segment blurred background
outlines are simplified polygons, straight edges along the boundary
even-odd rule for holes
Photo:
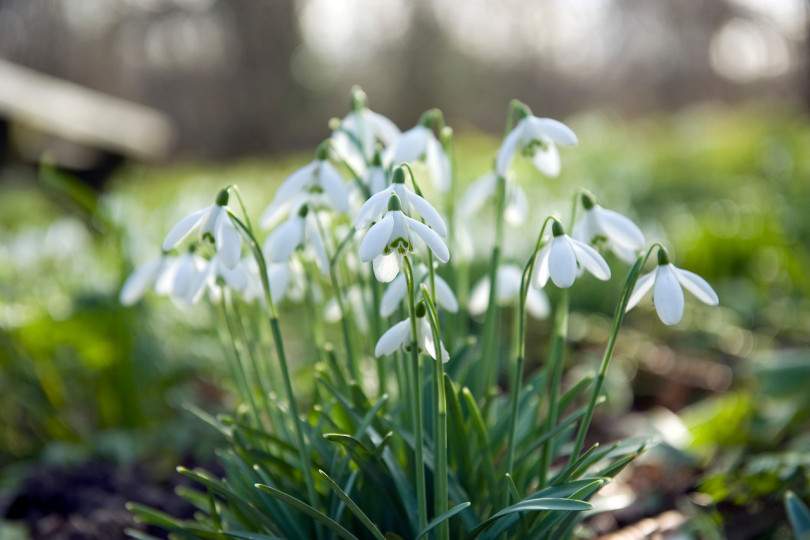
[[[648,311],[627,317],[626,339],[620,340],[601,426],[606,441],[643,426],[665,434],[664,452],[652,453],[627,484],[641,503],[592,520],[591,530],[605,533],[676,508],[703,538],[781,538],[787,532],[780,498],[788,487],[808,501],[810,400],[801,382],[810,380],[810,280],[805,269],[810,265],[810,164],[808,3],[801,0],[583,0],[579,1],[331,0],[2,0],[0,8],[0,516],[0,532],[55,538],[73,531],[93,538],[103,524],[131,524],[122,503],[135,499],[178,515],[192,511],[171,498],[173,465],[211,461],[217,436],[184,409],[189,402],[213,412],[232,408],[222,348],[205,310],[182,310],[154,297],[130,309],[116,301],[121,284],[134,267],[157,255],[163,234],[185,213],[208,204],[218,188],[237,181],[248,195],[248,208],[256,214],[270,201],[274,185],[311,159],[315,146],[330,134],[328,120],[348,113],[351,86],[363,86],[372,108],[408,130],[426,109],[439,107],[457,134],[458,181],[465,186],[488,168],[502,136],[508,101],[517,97],[539,115],[565,120],[579,134],[580,146],[563,152],[563,176],[552,183],[529,171],[525,183],[535,206],[531,228],[581,183],[596,193],[606,207],[628,212],[654,240],[667,239],[678,264],[707,278],[719,293],[722,307],[711,312],[692,306],[677,329],[665,329]],[[595,294],[575,300],[575,310],[597,314],[572,317],[573,360],[592,371],[609,327],[610,301]]]

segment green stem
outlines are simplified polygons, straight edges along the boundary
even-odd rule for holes
[[[483,369],[480,370],[481,378],[478,389],[482,394],[486,394],[491,386],[497,382],[498,363],[495,352],[495,325],[498,309],[496,301],[497,291],[497,269],[500,263],[501,248],[503,233],[503,217],[505,209],[505,179],[499,175],[497,180],[496,199],[495,240],[491,257],[489,271],[490,290],[487,310],[485,318],[482,348]]]
[[[403,260],[409,299],[408,304],[411,323],[411,370],[413,374],[411,383],[411,398],[412,416],[414,421],[415,453],[415,463],[416,485],[419,519],[419,526],[421,530],[427,525],[427,507],[425,477],[425,467],[423,451],[423,420],[422,409],[423,399],[422,392],[420,356],[418,352],[417,333],[417,320],[415,311],[414,284],[412,268],[409,260],[406,255]]]
[[[441,348],[441,338],[437,310],[426,287],[422,284],[422,292],[428,311],[430,324],[434,342],[434,351],[437,359],[433,361],[434,367],[434,415],[435,419],[434,432],[434,457],[435,461],[434,482],[434,516],[442,516],[448,509],[447,454],[448,447],[447,434],[447,417],[446,392],[444,383],[443,360]],[[449,540],[449,524],[445,521],[437,528],[437,539]]]
[[[623,321],[629,300],[641,269],[652,251],[653,245],[645,256],[640,256],[631,269],[627,277],[614,314],[611,332],[595,382],[585,414],[579,428],[569,460],[569,465],[573,464],[577,459],[582,448],[587,431],[590,425],[595,407],[606,375],[620,327]]]
[[[247,399],[251,409],[252,414],[254,418],[255,426],[260,428],[262,424],[259,410],[256,404],[250,382],[246,372],[236,333],[232,319],[227,307],[227,299],[226,301],[227,292],[223,286],[220,289],[222,313],[225,319],[234,353],[239,375],[243,384],[243,398]]]
[[[546,423],[546,430],[552,429],[557,423],[559,412],[558,394],[560,390],[568,329],[569,301],[568,288],[562,288],[555,318],[555,325],[548,362],[551,370],[551,380],[548,398],[548,409]],[[555,437],[549,437],[544,446],[541,464],[541,472],[539,476],[540,488],[545,487],[551,463],[554,457],[554,449]]]

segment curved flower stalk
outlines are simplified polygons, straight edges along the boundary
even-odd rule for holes
[[[542,248],[537,255],[533,271],[532,282],[533,286],[540,288],[544,287],[550,277],[554,284],[561,288],[570,287],[574,282],[578,274],[579,268],[585,268],[599,280],[608,280],[611,275],[610,269],[600,254],[592,247],[565,234],[562,224],[555,220],[552,225],[552,241]]]
[[[477,213],[478,211],[488,199],[495,197],[497,190],[498,177],[496,173],[490,171],[472,183],[464,193],[458,205],[459,214],[466,216],[471,216]],[[504,219],[512,226],[519,226],[523,224],[529,215],[529,204],[525,192],[515,181],[513,175],[507,173],[504,177],[505,181]]]
[[[428,126],[434,122],[439,112],[435,110],[425,112],[416,126],[405,132],[385,152],[383,162],[396,167],[400,164],[423,160],[427,166],[434,186],[441,193],[446,193],[451,188],[451,168],[450,161],[445,152],[442,145],[433,132]]]
[[[364,262],[373,261],[373,267],[376,278],[382,282],[391,282],[401,270],[403,256],[414,252],[414,241],[417,237],[431,250],[439,261],[447,262],[450,256],[447,246],[433,229],[403,213],[400,199],[394,191],[385,191],[381,194],[388,197],[387,210],[380,220],[370,227],[361,243],[359,251],[360,259]],[[365,206],[370,204],[376,207],[379,201],[375,195],[361,208],[356,225],[357,230],[361,229],[370,221],[364,217],[374,213]]]
[[[510,305],[519,301],[522,275],[522,269],[513,264],[503,264],[498,269],[496,275],[496,301],[498,305]],[[472,315],[479,316],[485,313],[488,306],[490,290],[489,276],[485,276],[476,283],[472,289],[468,310]],[[550,304],[548,298],[542,290],[538,288],[528,287],[526,302],[526,308],[529,314],[538,319],[546,318],[550,313]]]
[[[602,244],[613,252],[621,259],[631,264],[634,262],[640,251],[644,249],[645,241],[643,233],[631,220],[617,212],[600,207],[589,193],[582,193],[582,202],[584,209],[584,215],[575,225],[572,232],[573,237],[582,242],[598,246]]]
[[[392,315],[400,304],[407,296],[407,282],[404,274],[399,274],[390,284],[383,294],[380,305],[380,316],[387,317]],[[451,288],[444,279],[437,275],[434,276],[435,282],[435,293],[437,303],[448,312],[457,313],[459,305],[455,295]],[[415,285],[425,282],[429,277],[428,267],[423,264],[418,264],[414,270],[414,279]]]
[[[175,257],[164,253],[159,257],[151,260],[139,266],[128,276],[123,285],[119,294],[119,301],[122,305],[127,306],[134,305],[147,293],[150,288],[154,288],[161,275],[173,262]]]
[[[267,238],[264,243],[263,250],[271,262],[278,263],[288,260],[292,254],[308,240],[314,254],[315,260],[319,269],[323,275],[329,275],[329,261],[326,251],[324,240],[321,235],[318,225],[314,220],[318,219],[310,212],[308,205],[303,205],[297,213],[277,227]]]
[[[426,316],[426,309],[422,302],[416,308],[416,329],[417,335],[414,341],[412,334],[412,322],[410,318],[404,320],[397,323],[385,332],[378,341],[375,348],[375,357],[392,354],[396,350],[400,348],[408,352],[412,352],[412,343],[416,341],[418,353],[426,353],[436,360],[436,349],[431,328]],[[449,353],[440,341],[441,360],[444,364],[449,361]]]
[[[374,156],[377,142],[387,147],[394,143],[401,135],[399,128],[388,118],[367,108],[367,95],[356,86],[352,91],[352,111],[341,120],[331,137],[336,149],[357,172],[365,171],[366,163],[371,162]]]
[[[349,212],[349,189],[343,178],[328,159],[329,149],[329,141],[321,144],[317,151],[315,160],[294,172],[280,185],[273,200],[261,215],[259,223],[262,228],[269,228],[287,211],[294,215],[303,205],[319,207],[325,204],[337,212],[345,214]]]
[[[684,312],[685,300],[682,288],[686,289],[702,302],[708,305],[716,305],[720,302],[717,294],[707,282],[695,273],[675,267],[670,261],[668,254],[664,249],[659,247],[658,254],[658,266],[656,270],[639,278],[627,304],[626,312],[635,307],[649,290],[653,288],[653,302],[657,313],[662,322],[669,326],[677,324],[682,318]]]
[[[215,203],[184,218],[173,227],[164,239],[163,250],[168,251],[175,248],[186,238],[195,231],[199,231],[199,240],[208,239],[212,240],[223,262],[227,267],[232,268],[238,264],[240,258],[242,242],[241,236],[232,223],[229,215],[227,206],[229,197],[227,189],[223,189],[218,193]]]
[[[541,118],[531,115],[531,111],[524,105],[518,112],[524,116],[505,138],[498,152],[496,163],[496,173],[501,176],[505,176],[517,151],[520,150],[531,157],[532,162],[536,169],[547,176],[554,177],[558,176],[561,168],[559,152],[556,145],[573,146],[577,144],[578,140],[574,132],[567,126],[559,121],[548,118]]]

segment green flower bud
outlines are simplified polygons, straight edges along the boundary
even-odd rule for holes
[[[663,266],[671,263],[667,252],[663,247],[659,247],[657,255],[658,259],[658,266]]]
[[[565,230],[564,227],[561,222],[555,219],[552,223],[552,233],[554,237],[556,237],[561,236],[565,234]]]
[[[392,190],[391,196],[388,202],[388,211],[401,211],[401,202],[398,196]]]
[[[321,143],[318,147],[316,151],[316,160],[322,161],[328,159],[329,155],[330,140],[328,139]]]
[[[397,184],[404,184],[406,179],[406,170],[404,166],[401,166],[394,170],[393,176],[392,183]]]
[[[227,189],[223,189],[218,192],[215,201],[216,205],[221,206],[227,206],[229,199],[229,193]]]
[[[582,192],[582,203],[585,210],[590,210],[596,203],[595,198],[588,192]]]
[[[415,308],[415,314],[418,318],[422,318],[426,316],[427,310],[424,301],[420,301]]]

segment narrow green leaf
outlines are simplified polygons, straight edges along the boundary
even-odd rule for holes
[[[468,508],[471,504],[470,502],[465,502],[457,505],[441,515],[436,517],[432,521],[428,523],[424,529],[422,529],[416,537],[417,540],[425,535],[433,529],[462,511]]]
[[[262,484],[256,484],[255,487],[260,490],[269,494],[280,501],[299,511],[323,524],[341,537],[350,540],[359,540],[341,525],[327,516],[300,500],[272,487]]]
[[[529,532],[528,537],[533,538],[538,538],[542,537],[561,521],[575,521],[581,518],[582,514],[552,513],[543,518],[537,526]],[[591,482],[578,490],[570,496],[572,499],[583,500],[588,499],[609,481],[604,479],[600,479]]]
[[[246,540],[284,540],[278,537],[248,532],[241,532],[220,530],[219,533],[225,537]]]
[[[470,414],[473,427],[480,441],[481,449],[489,485],[496,485],[496,477],[490,442],[485,422],[472,393],[466,386],[461,391]]]
[[[788,490],[785,494],[784,501],[789,520],[794,534],[797,540],[807,540],[810,536],[810,510],[806,504],[797,496],[792,491]]]
[[[127,536],[136,540],[161,540],[159,538],[135,529],[128,528],[123,531]]]
[[[549,510],[570,511],[582,511],[592,509],[593,505],[587,502],[579,500],[569,499],[539,498],[541,499],[528,499],[507,507],[481,523],[468,534],[467,538],[474,538],[500,518],[518,512],[545,511]]]
[[[339,485],[326,474],[323,470],[319,470],[319,474],[324,478],[329,486],[346,505],[346,506],[360,521],[371,533],[377,540],[386,540],[377,527],[349,496],[341,489]]]
[[[159,511],[138,503],[128,502],[125,506],[128,511],[135,515],[136,519],[140,522],[180,532],[186,532],[186,525],[183,521],[163,512]]]

